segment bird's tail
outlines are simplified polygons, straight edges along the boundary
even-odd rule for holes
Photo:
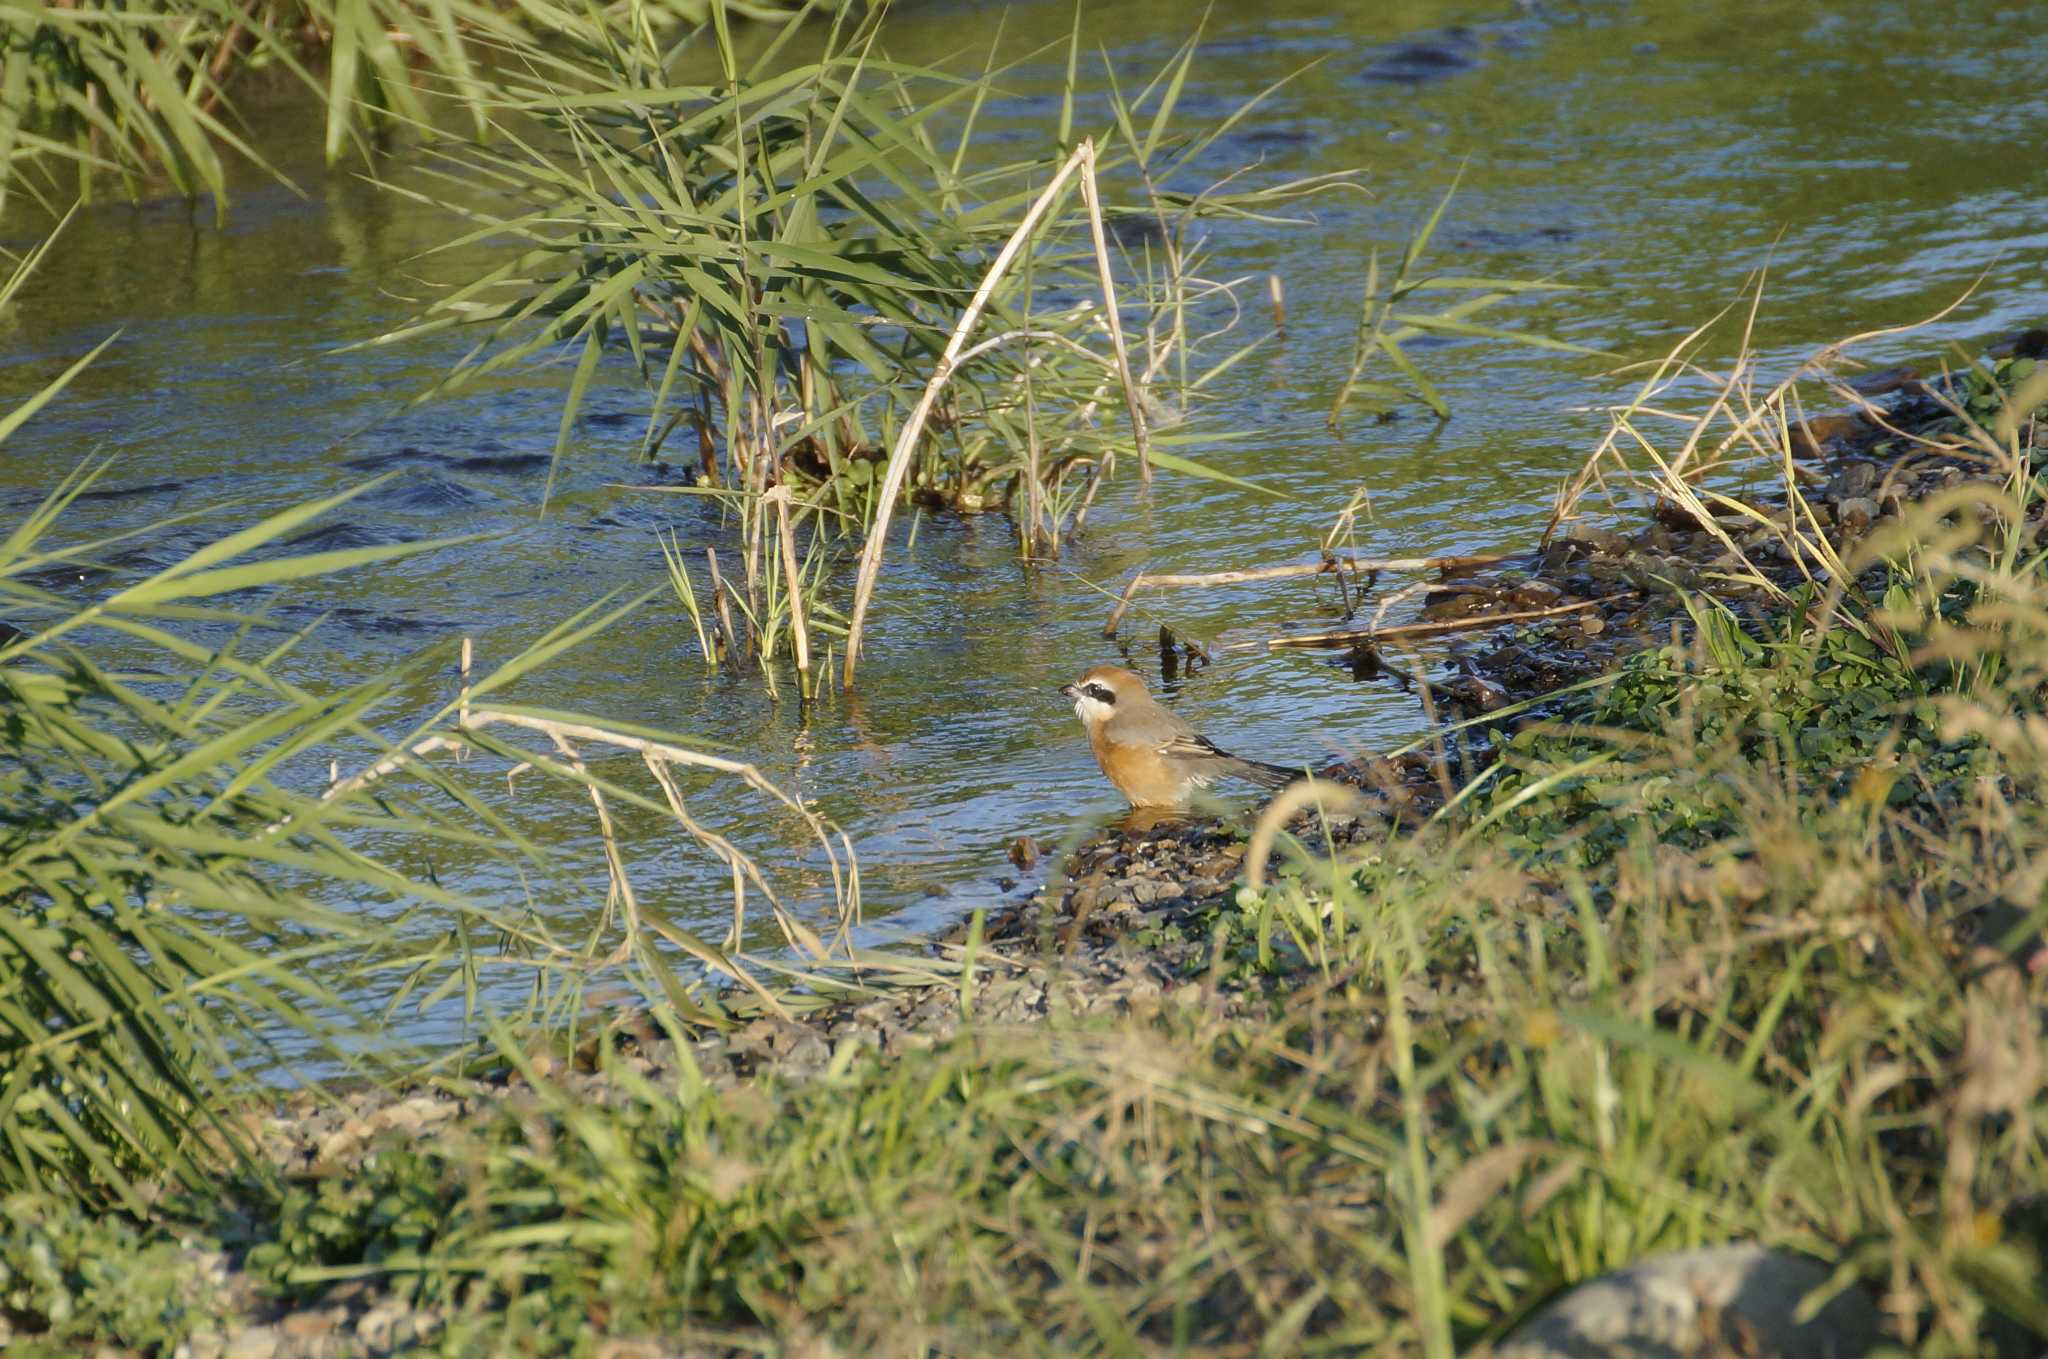
[[[1236,772],[1239,777],[1260,787],[1270,789],[1278,789],[1305,778],[1302,770],[1246,759],[1239,757]]]

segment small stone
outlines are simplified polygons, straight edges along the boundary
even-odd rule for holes
[[[453,1102],[429,1094],[411,1098],[378,1111],[368,1121],[368,1125],[374,1132],[395,1128],[415,1133],[424,1127],[454,1117],[458,1110]]]
[[[1532,580],[1515,587],[1508,597],[1510,602],[1520,608],[1529,609],[1551,607],[1561,600],[1564,593],[1561,588],[1546,581]]]
[[[1029,872],[1034,868],[1041,856],[1041,852],[1034,838],[1028,835],[1023,835],[1015,838],[1009,847],[1008,854],[1011,861],[1020,871]]]
[[[345,1313],[338,1309],[294,1312],[283,1318],[279,1325],[285,1336],[297,1340],[312,1340],[327,1336],[334,1331],[345,1317]]]
[[[1835,507],[1836,520],[1843,529],[1853,532],[1866,528],[1879,515],[1879,508],[1875,501],[1863,496],[1857,496],[1840,500]]]
[[[219,1332],[208,1330],[197,1330],[187,1337],[173,1352],[173,1359],[221,1359],[225,1350],[225,1339]]]
[[[1606,630],[1606,621],[1596,614],[1586,614],[1580,621],[1579,625],[1582,632],[1589,636],[1598,636]]]
[[[1574,524],[1567,530],[1566,537],[1572,543],[1593,552],[1610,556],[1628,556],[1632,550],[1631,544],[1619,534],[1587,524]]]
[[[1462,705],[1483,712],[1490,712],[1506,705],[1509,696],[1502,687],[1484,679],[1468,676],[1449,681],[1439,686],[1441,692]]]
[[[1872,429],[1860,416],[1850,415],[1813,416],[1791,430],[1791,442],[1795,455],[1812,456],[1820,453],[1826,445],[1857,442],[1868,437]]]
[[[1467,617],[1485,610],[1495,603],[1495,596],[1489,591],[1456,590],[1450,591],[1431,590],[1419,614],[1424,621],[1445,621]]]
[[[1794,1320],[1802,1298],[1828,1282],[1832,1271],[1815,1260],[1747,1243],[1659,1255],[1583,1284],[1538,1312],[1494,1350],[1498,1359],[1603,1359],[1616,1355],[1738,1353],[1760,1359],[1830,1354],[1846,1359],[1871,1352],[1883,1343],[1882,1314],[1864,1291],[1853,1287],[1837,1295],[1805,1324]]]
[[[1869,462],[1857,461],[1844,466],[1829,482],[1823,492],[1823,498],[1832,501],[1855,497],[1868,496],[1876,487],[1878,480],[1877,469]]]
[[[223,1359],[270,1359],[277,1349],[281,1338],[278,1328],[271,1326],[254,1326],[239,1331],[230,1338],[223,1353]]]
[[[398,1339],[398,1331],[410,1309],[403,1303],[393,1300],[387,1300],[376,1305],[358,1319],[355,1329],[358,1340],[371,1349],[387,1349]]]
[[[1858,393],[1867,396],[1883,395],[1902,389],[1919,381],[1920,375],[1914,368],[1900,366],[1880,370],[1851,379],[1848,385]]]
[[[332,1164],[342,1161],[358,1148],[370,1135],[370,1129],[363,1123],[351,1121],[321,1141],[315,1160],[319,1163]]]
[[[1154,879],[1143,879],[1132,884],[1130,890],[1132,898],[1141,905],[1150,905],[1158,901],[1179,895],[1177,888],[1171,883]]]
[[[822,1069],[830,1059],[831,1051],[822,1039],[814,1033],[806,1030],[791,1044],[783,1059],[785,1065],[795,1071],[809,1073]]]

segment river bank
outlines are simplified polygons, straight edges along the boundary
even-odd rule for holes
[[[1740,1239],[1796,1250],[1846,1272],[1902,1340],[1964,1354],[1994,1326],[2039,1326],[2041,1022],[2045,980],[2036,957],[2034,707],[2048,652],[2035,546],[2043,521],[2026,423],[2003,448],[1969,426],[1970,388],[1905,384],[1858,416],[1811,422],[1782,494],[1744,497],[1755,517],[1712,528],[1659,505],[1648,527],[1575,528],[1493,572],[1439,583],[1425,605],[1440,619],[1592,603],[1548,620],[1483,627],[1428,690],[1440,725],[1424,747],[1370,768],[1332,769],[1365,803],[1297,819],[1252,888],[1244,827],[1190,822],[1108,832],[1075,848],[1052,884],[932,944],[933,982],[875,976],[873,995],[711,1034],[622,1013],[577,1048],[516,1051],[484,1077],[388,1091],[305,1091],[239,1118],[288,1191],[275,1215],[167,1201],[156,1223],[93,1223],[55,1204],[13,1204],[7,1313],[14,1345],[114,1334],[134,1351],[273,1356],[496,1348],[624,1353],[835,1353],[884,1342],[937,1351],[1092,1351],[1119,1336],[1222,1352],[1490,1344],[1563,1287],[1663,1250]],[[1899,543],[1861,563],[1856,546],[1885,533]],[[2022,361],[2040,346],[2033,332],[2003,348]]]

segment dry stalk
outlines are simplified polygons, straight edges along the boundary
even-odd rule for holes
[[[1573,515],[1581,498],[1595,486],[1605,489],[1610,464],[1627,481],[1643,483],[1683,507],[1696,508],[1704,497],[1754,519],[1755,512],[1727,497],[1696,490],[1700,481],[1741,454],[1777,467],[1796,501],[1801,472],[1792,461],[1791,428],[1801,428],[1810,443],[1817,443],[1798,403],[1797,384],[1819,379],[1873,422],[1895,434],[1874,405],[1840,381],[1837,371],[1850,349],[1865,342],[1912,332],[1942,320],[1965,302],[1977,285],[1931,317],[1907,325],[1862,332],[1817,349],[1760,396],[1757,389],[1758,362],[1751,345],[1765,281],[1760,272],[1753,286],[1735,361],[1725,373],[1706,369],[1692,359],[1708,332],[1729,314],[1732,305],[1686,335],[1658,362],[1632,401],[1610,410],[1610,430],[1580,468],[1562,484],[1541,543],[1547,547],[1559,526]],[[1687,415],[1653,403],[1686,376],[1705,381],[1713,391],[1704,411]],[[1638,425],[1642,416],[1669,422],[1685,431],[1679,449],[1666,456]],[[1636,471],[1626,450],[1632,446],[1656,463],[1655,473],[1646,477]],[[1811,554],[1832,571],[1831,553],[1814,553],[1812,544],[1786,541],[1797,559]],[[1756,578],[1764,576],[1743,558]]]
[[[1401,572],[1437,570],[1441,573],[1496,564],[1507,559],[1507,554],[1483,554],[1463,556],[1372,558],[1326,556],[1318,562],[1291,564],[1192,574],[1154,573],[1140,572],[1132,576],[1102,628],[1104,637],[1114,636],[1137,592],[1143,588],[1190,588],[1315,576],[1334,573],[1368,574],[1382,571]]]
[[[625,919],[624,937],[612,956],[605,960],[605,966],[615,966],[628,957],[641,929],[639,904],[617,844],[615,832],[605,801],[576,747],[558,732],[549,732],[552,743],[581,778],[594,806],[605,854],[612,895],[622,905]]]
[[[1266,880],[1266,865],[1281,829],[1300,811],[1313,807],[1326,816],[1332,807],[1366,815],[1376,814],[1379,810],[1350,785],[1311,778],[1306,778],[1283,789],[1263,811],[1255,827],[1244,858],[1247,888],[1255,892],[1262,889]]]
[[[1131,371],[1107,244],[1095,170],[1095,156],[1092,140],[1084,140],[1076,152],[1082,156],[1081,194],[1087,212],[1104,304],[1104,316],[1133,434],[1142,480],[1149,483],[1152,475],[1149,458],[1149,446],[1142,402]]]
[[[1387,639],[1430,636],[1485,629],[1504,624],[1542,619],[1580,612],[1632,596],[1616,596],[1541,609],[1473,616],[1468,618],[1316,633],[1283,635],[1260,642],[1239,643],[1217,648],[1221,650],[1240,650],[1263,645],[1267,650],[1300,647],[1333,647],[1363,643],[1371,645]]]
[[[790,507],[792,494],[787,484],[778,484],[767,493],[763,502],[774,502],[778,519],[778,533],[785,586],[790,604],[793,640],[802,699],[808,700],[812,693],[808,634],[803,612],[802,583],[795,549]]]
[[[1141,398],[1137,392],[1124,348],[1103,231],[1094,171],[1095,155],[1092,139],[1083,139],[1032,204],[998,254],[957,323],[918,400],[897,436],[877,495],[875,517],[863,549],[845,648],[841,683],[849,690],[853,686],[865,621],[887,546],[887,530],[918,444],[939,397],[959,367],[969,338],[1002,280],[1026,246],[1036,228],[1076,174],[1081,176],[1084,194],[1091,207],[1091,223],[1112,344],[1116,350],[1117,370],[1133,422],[1133,435],[1143,459],[1146,449]]]
[[[737,662],[743,656],[734,624],[728,597],[728,589],[721,574],[715,549],[707,547],[706,554],[715,607],[725,648],[727,659]]]

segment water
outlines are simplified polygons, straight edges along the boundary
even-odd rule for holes
[[[856,696],[834,696],[808,714],[769,700],[751,672],[707,673],[686,616],[669,601],[519,688],[518,697],[723,741],[847,830],[859,852],[868,918],[880,932],[927,932],[1003,896],[1012,836],[1055,842],[1117,807],[1056,687],[1090,664],[1118,660],[1158,680],[1155,625],[1226,643],[1335,621],[1329,584],[1299,581],[1147,596],[1115,645],[1098,634],[1112,592],[1135,570],[1208,570],[1307,559],[1355,486],[1372,493],[1366,552],[1443,554],[1527,545],[1544,522],[1552,489],[1605,429],[1593,407],[1628,389],[1596,363],[1487,344],[1417,346],[1456,414],[1324,427],[1343,370],[1369,246],[1395,246],[1464,168],[1436,258],[1456,271],[1559,276],[1579,287],[1502,318],[1633,357],[1653,356],[1734,297],[1748,270],[1771,266],[1758,342],[1779,363],[1844,334],[1930,316],[1982,277],[1975,297],[1931,330],[1869,351],[1885,362],[2042,322],[2048,241],[2048,89],[2018,77],[2048,68],[2048,23],[2023,5],[1871,3],[1835,16],[1795,0],[1523,5],[1220,0],[1181,118],[1214,116],[1310,62],[1213,156],[1279,178],[1363,165],[1374,197],[1325,200],[1306,228],[1217,228],[1215,274],[1280,274],[1288,286],[1290,338],[1230,374],[1193,428],[1236,435],[1190,453],[1287,493],[1283,502],[1212,484],[1121,482],[1054,568],[1022,568],[1003,517],[908,517],[886,568]],[[284,616],[335,611],[293,677],[340,683],[466,633],[488,666],[603,592],[660,584],[659,529],[693,547],[724,541],[705,505],[644,490],[663,478],[630,462],[643,410],[622,369],[594,393],[548,513],[538,512],[568,364],[538,365],[484,388],[411,406],[468,342],[463,336],[348,353],[344,347],[401,324],[438,285],[482,269],[488,249],[422,255],[461,229],[451,219],[318,163],[316,146],[273,110],[264,145],[308,195],[245,174],[226,228],[184,203],[96,207],[80,219],[0,327],[0,401],[17,401],[117,327],[122,339],[0,461],[0,502],[12,516],[94,448],[117,456],[104,490],[71,517],[80,534],[206,509],[120,565],[142,570],[271,508],[394,473],[301,546],[343,546],[483,531],[488,540],[300,591]],[[1386,748],[1419,729],[1416,701],[1385,682],[1357,683],[1328,656],[1247,651],[1168,687],[1177,708],[1230,749],[1286,761]],[[606,882],[586,803],[531,793],[504,802],[561,863],[539,880],[441,855],[442,879],[496,902],[533,899],[566,926],[598,909]],[[717,931],[729,907],[723,868],[653,818],[623,818],[637,891],[676,920]],[[696,811],[765,860],[815,910],[821,864],[795,816],[698,782]],[[1088,29],[1128,89],[1164,62],[1188,32],[1185,5],[1132,0],[1090,7]],[[935,2],[892,17],[891,52],[911,62],[985,50],[1001,10]],[[1008,76],[992,134],[1049,140],[1064,52]],[[1008,10],[1013,51],[1063,35],[1071,9],[1048,0]],[[446,663],[401,693],[415,707],[452,692]],[[43,227],[18,213],[4,233],[18,247]]]

